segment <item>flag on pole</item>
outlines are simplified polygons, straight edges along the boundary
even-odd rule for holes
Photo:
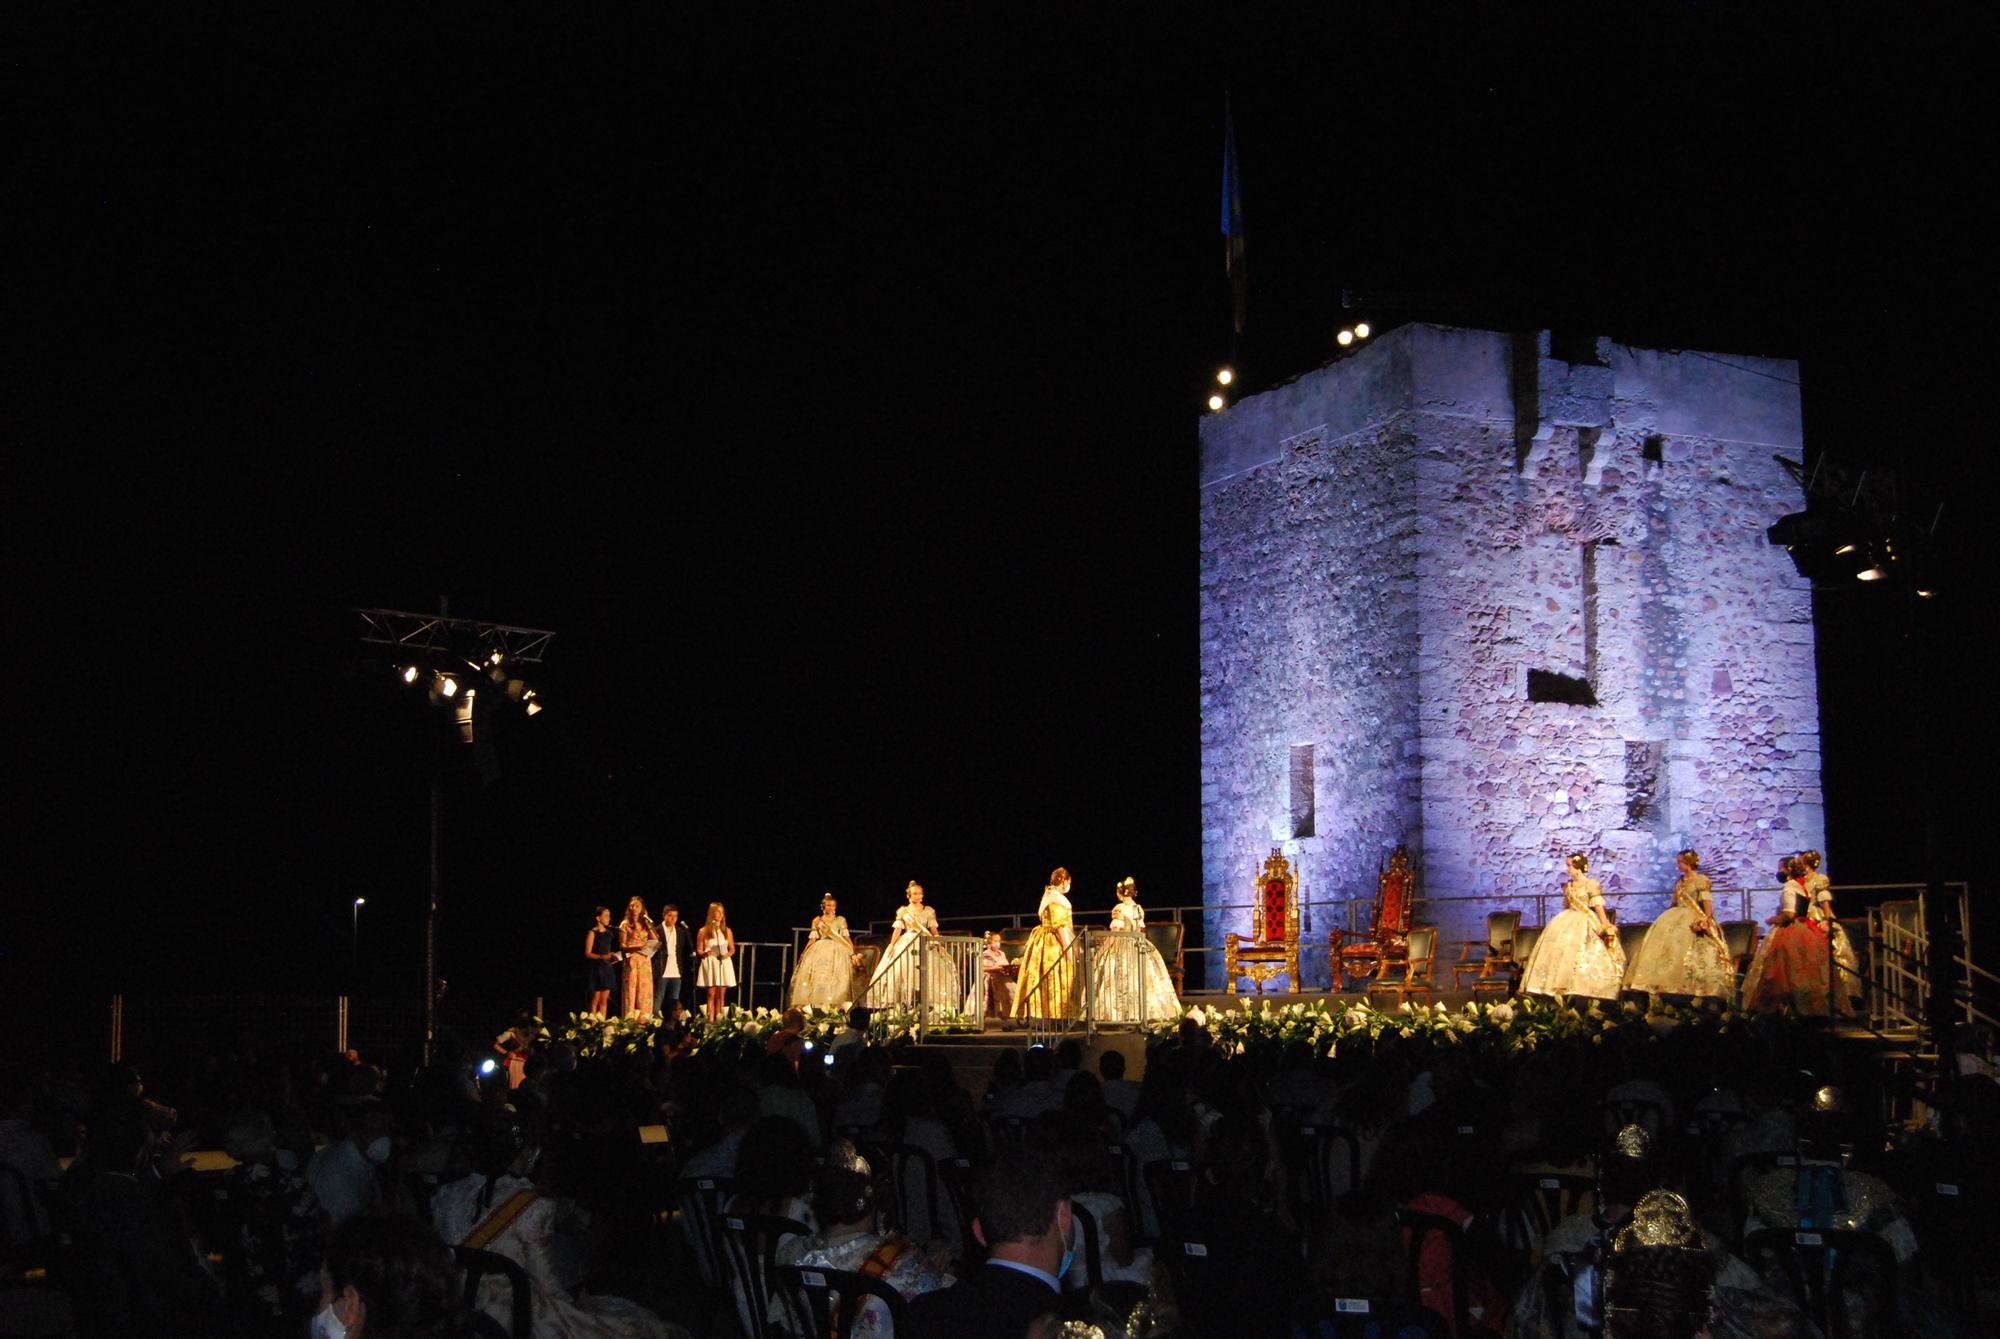
[[[1225,243],[1226,267],[1232,290],[1234,331],[1240,335],[1244,329],[1247,300],[1247,272],[1245,264],[1246,235],[1244,230],[1237,147],[1229,98],[1225,93],[1225,140],[1223,154],[1221,229]]]

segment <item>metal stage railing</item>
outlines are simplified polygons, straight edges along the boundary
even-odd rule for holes
[[[1876,1030],[1886,1032],[1922,1029],[1929,990],[1930,943],[1926,927],[1927,893],[1918,885],[1916,898],[1882,902],[1869,910],[1867,920],[1870,1023]],[[1971,961],[1968,955],[1954,955],[1954,962],[1965,975],[1965,983],[1952,1011],[1958,1021],[2000,1029],[2000,1018],[1990,1002],[2000,996],[2000,977]],[[1972,943],[1969,891],[1965,884],[1945,884],[1955,898],[1962,942]]]
[[[769,990],[768,1006],[782,1008],[786,1004],[792,964],[795,960],[793,945],[780,942],[754,941],[748,942],[738,939],[737,944],[737,983],[728,998],[728,1002],[739,1007],[754,1008],[765,1002],[762,997]],[[775,961],[775,975],[766,974],[761,968]]]

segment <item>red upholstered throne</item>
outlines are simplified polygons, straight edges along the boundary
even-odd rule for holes
[[[1387,869],[1379,872],[1378,891],[1368,932],[1356,935],[1335,927],[1329,934],[1330,969],[1335,990],[1344,989],[1347,977],[1379,977],[1392,965],[1408,961],[1408,940],[1417,896],[1407,848],[1399,844],[1391,855]]]
[[[1293,990],[1299,990],[1299,913],[1296,875],[1279,849],[1274,848],[1253,883],[1252,936],[1230,933],[1225,936],[1225,975],[1228,993],[1236,994],[1239,977],[1252,980],[1261,995],[1265,983],[1281,973],[1286,974]]]

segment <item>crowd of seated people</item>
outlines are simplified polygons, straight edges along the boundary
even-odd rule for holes
[[[1969,1072],[1951,1088],[1936,1129],[1889,1128],[1881,1072],[1815,1037],[1780,1055],[1749,1040],[1691,1028],[1641,1046],[1581,1047],[1493,1060],[1442,1047],[1352,1042],[1327,1059],[1299,1047],[1229,1056],[1192,1025],[1148,1053],[1136,1084],[1116,1051],[1089,1064],[1080,1045],[1002,1051],[985,1081],[968,1081],[942,1050],[871,1047],[856,1035],[829,1057],[794,1035],[728,1052],[676,1046],[581,1058],[561,1044],[534,1053],[517,1084],[480,1078],[469,1052],[424,1069],[364,1064],[356,1056],[216,1055],[160,1073],[150,1088],[129,1065],[99,1076],[82,1064],[0,1070],[0,1161],[21,1172],[0,1184],[11,1279],[0,1295],[0,1332],[91,1335],[511,1334],[521,1288],[538,1339],[616,1339],[816,1333],[800,1280],[868,1276],[883,1286],[846,1313],[861,1335],[1336,1336],[1364,1298],[1388,1335],[1501,1336],[1631,1334],[1675,1308],[1620,1302],[1686,1285],[1692,1336],[1818,1335],[1838,1305],[1846,1333],[1970,1334],[1987,1265],[1953,1212],[1992,1201],[1977,1158],[2000,1131],[1992,1078]],[[1851,1264],[1832,1304],[1800,1285],[1799,1237],[1830,1234]],[[727,1235],[773,1219],[782,1225],[760,1265]],[[474,1251],[505,1260],[466,1288],[455,1280]],[[193,1149],[227,1149],[228,1170],[196,1170]]]

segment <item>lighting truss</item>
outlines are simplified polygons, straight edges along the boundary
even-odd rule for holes
[[[486,653],[498,650],[506,661],[540,663],[556,633],[546,630],[497,624],[470,619],[381,608],[355,609],[363,622],[362,642],[393,647],[419,655],[450,654],[474,663],[486,660]]]

